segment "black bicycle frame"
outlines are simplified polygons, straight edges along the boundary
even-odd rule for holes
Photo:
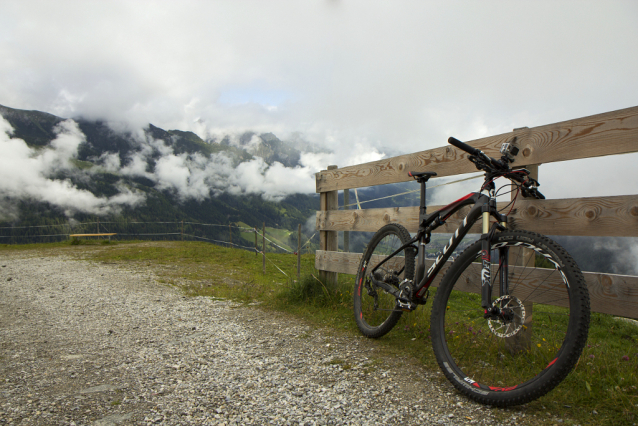
[[[491,237],[497,229],[504,229],[503,223],[507,223],[507,216],[497,212],[495,198],[479,193],[471,193],[428,215],[424,204],[424,193],[422,197],[419,219],[419,228],[416,236],[374,267],[370,274],[370,278],[374,284],[398,298],[400,292],[395,288],[381,281],[374,278],[374,273],[379,267],[405,249],[409,247],[414,248],[414,243],[418,242],[417,265],[414,294],[419,299],[423,298],[433,281],[453,252],[474,224],[487,213],[488,217],[483,218],[482,249],[482,269],[481,273],[482,289],[482,306],[487,310],[491,305],[491,288],[490,247]],[[462,208],[472,204],[474,205],[450,239],[448,243],[429,269],[425,273],[425,247],[428,242],[432,231],[445,224],[446,220]],[[499,248],[499,264],[501,269],[500,280],[500,295],[507,294],[507,258],[508,248]],[[489,215],[498,221],[486,230],[486,225],[489,221]]]

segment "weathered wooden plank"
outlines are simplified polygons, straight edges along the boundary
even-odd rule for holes
[[[416,153],[394,157],[373,162],[322,172],[316,174],[316,192],[322,192],[340,189],[365,187],[407,181],[412,179],[406,173],[410,171],[436,171],[439,177],[475,172],[475,166],[466,159],[467,154],[450,146],[446,146]],[[490,155],[495,156],[501,144],[511,139],[511,133],[495,136],[477,141],[472,141],[472,145],[478,147]]]
[[[489,155],[498,158],[501,143],[509,141],[516,135],[520,152],[514,165],[537,164],[633,152],[638,151],[638,106],[625,109],[567,121],[531,128],[524,128],[503,134],[474,140],[467,143],[482,150]],[[436,171],[440,177],[471,172],[475,171],[474,165],[467,160],[467,154],[449,145],[438,148],[349,167],[316,173],[316,192],[322,192],[350,188],[364,187],[412,180],[407,174],[408,171]]]
[[[514,214],[511,215],[511,229],[528,229],[547,235],[609,236],[623,237],[638,236],[638,195],[596,197],[548,200],[530,200],[526,199],[517,201]]]
[[[515,229],[525,229],[548,235],[609,236],[638,236],[638,195],[546,200],[518,199],[510,216],[510,228]],[[317,230],[325,230],[340,231],[344,230],[374,232],[388,223],[399,223],[413,233],[418,230],[418,207],[395,207],[391,208],[356,210],[337,210],[317,212]],[[466,207],[447,220],[444,225],[435,232],[452,233],[456,230],[467,213],[469,207]],[[480,233],[480,228],[475,225],[469,232]],[[429,212],[439,210],[442,206],[428,207]],[[506,203],[499,203],[499,208],[504,208]]]
[[[317,250],[316,253],[315,266],[319,271],[325,268],[330,271],[353,275],[357,274],[362,255],[361,253],[330,252],[328,251]],[[448,266],[444,266],[441,272],[440,272],[435,280],[436,285],[437,287],[447,268],[451,262],[447,261]],[[433,260],[426,259],[426,269],[430,267],[433,262]],[[400,266],[400,262],[392,266],[396,267]],[[376,264],[374,260],[372,264]]]
[[[391,223],[397,223],[406,227],[409,231],[415,233],[418,229],[418,225],[419,207],[394,207],[392,208],[387,208],[356,210],[335,210],[328,212],[317,212],[317,220],[316,225],[318,230],[326,229],[339,231],[344,230],[371,232],[375,232],[384,225]],[[453,233],[463,219],[470,207],[466,207],[451,217],[445,225],[436,230],[436,232]],[[444,206],[433,206],[427,211],[434,211]],[[479,233],[480,229],[476,228]]]
[[[356,253],[336,252],[320,250],[316,250],[315,263],[315,268],[318,270],[327,270],[339,273],[343,273],[347,274],[356,275],[362,254],[363,253]]]
[[[610,314],[623,317],[638,319],[638,277],[612,274],[590,273],[584,273],[585,280],[590,293],[591,307],[592,312],[597,312]]]
[[[634,152],[638,151],[638,107],[624,109],[532,128],[516,144],[521,151],[514,164],[537,164],[602,156]]]
[[[590,295],[592,312],[596,312],[638,319],[638,277],[612,274],[585,272],[584,276]],[[552,274],[548,277],[549,271],[539,268],[528,274],[530,284],[542,283],[547,291],[533,293],[532,288],[536,286],[530,286],[528,291],[523,293],[528,295],[531,302],[565,306],[566,302],[559,289],[550,290],[559,283],[560,275]],[[317,251],[316,258],[316,269],[326,269],[332,271],[356,275],[362,253],[344,253]],[[480,266],[476,264],[475,271],[469,272],[468,277],[466,291],[480,293]],[[433,282],[433,286],[437,287],[448,266],[446,266]],[[426,268],[430,266],[433,261],[427,261]]]

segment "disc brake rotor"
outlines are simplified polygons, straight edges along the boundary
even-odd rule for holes
[[[526,315],[525,309],[523,303],[516,297],[505,295],[507,296],[502,296],[495,300],[492,306],[498,308],[501,312],[498,318],[494,319],[488,319],[489,328],[494,335],[501,338],[507,338],[516,335],[523,327]]]

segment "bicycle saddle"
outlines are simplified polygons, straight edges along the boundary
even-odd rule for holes
[[[437,172],[427,172],[429,171],[423,172],[415,172],[411,171],[407,174],[411,177],[420,182],[423,181],[423,182],[427,182],[431,177],[436,176],[437,176]]]

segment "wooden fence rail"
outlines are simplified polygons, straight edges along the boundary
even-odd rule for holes
[[[338,253],[338,231],[359,231],[374,232],[387,223],[401,223],[411,232],[416,232],[418,225],[418,207],[403,207],[356,210],[338,210],[337,200],[338,190],[409,181],[408,171],[436,171],[439,177],[475,172],[475,166],[467,160],[468,154],[451,146],[446,146],[425,151],[342,168],[332,166],[316,175],[316,191],[321,195],[321,211],[317,212],[317,228],[320,232],[320,249],[316,253],[316,266],[324,278],[336,280],[336,273],[356,274],[361,253]],[[638,152],[638,106],[621,110],[533,128],[520,128],[508,133],[470,141],[468,144],[482,150],[489,156],[498,157],[501,144],[516,138],[515,144],[520,151],[512,167],[535,167],[544,163]],[[543,200],[519,199],[510,216],[511,228],[526,229],[548,235],[638,237],[638,195]],[[587,272],[585,276],[592,300],[592,311],[638,319],[638,277]],[[462,210],[448,220],[446,225],[439,228],[435,232],[450,233],[455,231],[467,210]],[[442,206],[428,206],[429,211],[434,211]],[[478,227],[469,232],[480,233]]]

